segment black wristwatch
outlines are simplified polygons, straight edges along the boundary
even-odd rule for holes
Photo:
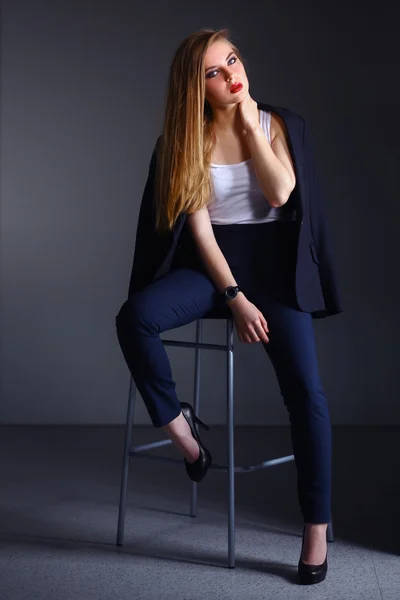
[[[239,286],[229,286],[223,291],[222,295],[225,301],[228,301],[234,299],[237,295],[240,290],[239,291]]]

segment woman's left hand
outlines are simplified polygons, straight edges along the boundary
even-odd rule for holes
[[[246,135],[248,131],[250,131],[259,127],[259,114],[257,104],[257,102],[251,98],[250,94],[249,92],[247,96],[242,102],[238,103],[239,111],[242,121],[244,129],[243,134]]]

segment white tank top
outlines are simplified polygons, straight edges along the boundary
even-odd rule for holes
[[[216,224],[259,223],[272,221],[280,218],[283,207],[271,207],[260,189],[253,165],[252,158],[239,163],[224,165],[210,163],[212,184],[211,201],[208,207],[211,223]],[[260,109],[259,113],[261,125],[270,144],[271,142],[270,127],[271,113]]]

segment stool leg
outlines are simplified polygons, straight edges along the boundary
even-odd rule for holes
[[[201,348],[197,347],[195,349],[195,371],[194,394],[194,412],[199,416],[200,403],[201,359]],[[191,488],[191,499],[190,516],[195,517],[197,514],[197,483],[192,481]],[[203,343],[203,321],[199,318],[196,323],[196,343]]]
[[[124,449],[123,454],[123,462],[121,478],[120,496],[118,522],[117,535],[117,540],[116,544],[119,546],[123,546],[124,529],[127,493],[128,474],[131,440],[136,393],[136,386],[131,375],[130,383],[125,433]]]
[[[233,378],[234,373],[233,352],[233,319],[228,317],[227,322],[227,391],[228,395],[227,410],[228,434],[228,466],[229,488],[229,514],[228,537],[228,566],[235,569],[235,507],[234,484],[234,478],[235,474],[234,469],[235,465],[234,456],[234,425]]]

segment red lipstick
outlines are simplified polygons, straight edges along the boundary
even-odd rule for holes
[[[235,93],[239,91],[243,88],[243,84],[239,83],[235,83],[231,86],[230,91],[231,93]]]

